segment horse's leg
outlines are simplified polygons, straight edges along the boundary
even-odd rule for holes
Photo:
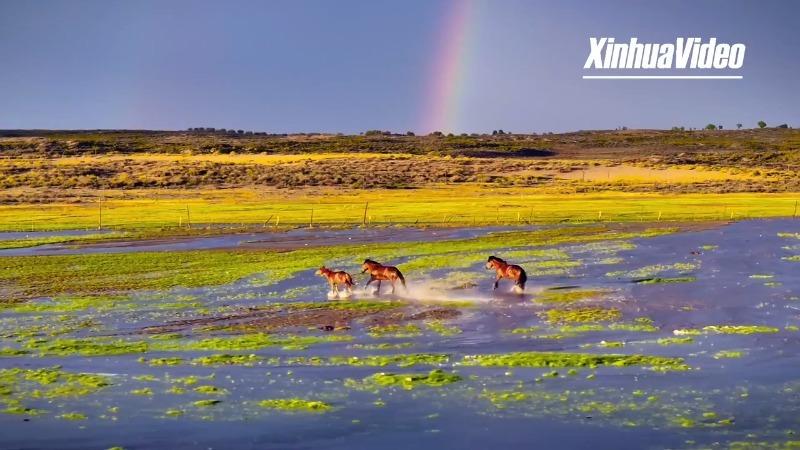
[[[392,288],[391,294],[395,294],[395,280],[393,279],[391,280],[390,280]]]
[[[498,288],[499,282],[502,278],[502,276],[501,275],[497,275],[493,286],[493,290],[495,290]]]
[[[376,294],[380,294],[380,292],[382,280],[379,279],[378,281]]]
[[[364,287],[364,291],[367,291],[369,284],[376,280],[375,279],[375,278],[371,276],[370,277],[370,278],[366,283]]]

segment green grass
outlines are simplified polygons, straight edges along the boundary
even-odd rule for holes
[[[541,193],[534,188],[494,189],[467,186],[455,187],[442,186],[405,192],[401,190],[326,190],[292,193],[276,192],[224,191],[207,194],[200,192],[182,192],[177,199],[174,194],[159,200],[131,199],[114,199],[105,202],[102,223],[105,228],[154,232],[166,227],[186,226],[186,209],[188,205],[192,224],[234,224],[296,226],[310,225],[312,207],[314,211],[313,223],[318,226],[362,225],[365,204],[369,201],[368,220],[374,226],[382,224],[460,226],[532,223],[619,221],[727,220],[731,218],[784,217],[792,215],[797,194],[774,194],[752,193],[730,194],[673,194],[606,192],[587,194],[574,193],[570,194]],[[98,204],[49,203],[33,205],[0,205],[0,231],[31,231],[97,228],[99,220]],[[157,192],[147,196],[157,197]]]

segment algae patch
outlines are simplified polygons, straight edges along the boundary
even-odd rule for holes
[[[296,398],[285,398],[283,399],[270,399],[262,400],[257,404],[263,408],[275,410],[295,412],[324,412],[329,411],[332,407],[331,405],[325,402],[316,400],[308,400]]]
[[[440,369],[435,369],[428,373],[397,374],[391,373],[377,373],[358,381],[350,379],[346,380],[345,384],[349,387],[367,389],[393,387],[400,387],[405,390],[412,390],[421,387],[440,387],[460,381],[462,379],[459,375],[447,372]]]
[[[464,356],[461,364],[468,366],[495,367],[565,368],[572,367],[591,367],[606,366],[617,367],[640,366],[661,370],[689,370],[682,358],[678,358],[644,355],[603,354],[548,352],[519,352],[517,353],[470,355]]]

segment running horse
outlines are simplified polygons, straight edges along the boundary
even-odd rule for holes
[[[378,281],[378,288],[376,294],[380,294],[381,282],[385,280],[391,282],[392,286],[392,295],[395,291],[395,283],[398,279],[406,292],[407,290],[405,280],[400,271],[395,267],[389,266],[385,266],[375,261],[366,258],[362,266],[362,273],[369,272],[370,278],[365,285],[365,290],[368,285],[374,281]]]
[[[492,269],[496,271],[496,278],[494,283],[493,290],[498,289],[498,284],[501,279],[506,278],[514,281],[517,292],[521,293],[524,289],[527,278],[526,272],[519,265],[510,265],[504,260],[494,256],[490,256],[487,261],[486,266],[487,269]]]
[[[353,281],[352,277],[349,273],[342,271],[334,271],[323,266],[316,271],[316,275],[326,278],[330,286],[331,291],[337,296],[339,295],[339,286],[344,285],[347,291],[348,295],[352,294],[352,289],[355,283]]]

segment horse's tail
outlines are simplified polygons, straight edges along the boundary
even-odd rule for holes
[[[351,286],[355,286],[356,284],[350,274],[346,274],[346,283],[350,285]]]
[[[527,275],[525,271],[521,269],[520,274],[517,283],[520,288],[524,290],[527,279]]]
[[[404,289],[407,289],[406,284],[405,278],[399,270],[397,270],[396,274],[402,285]]]

